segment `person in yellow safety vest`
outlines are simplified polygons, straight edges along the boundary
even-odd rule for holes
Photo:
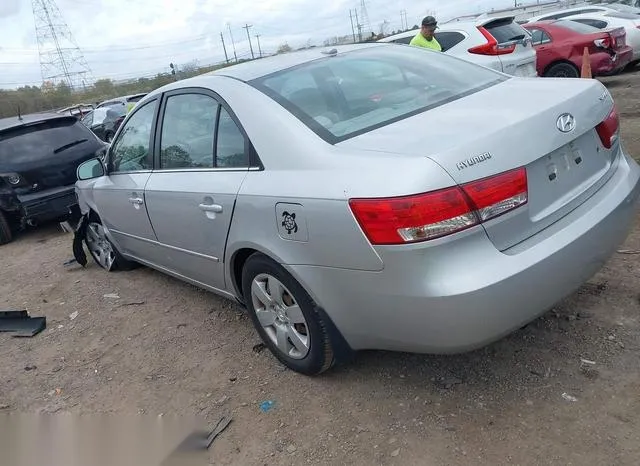
[[[434,36],[434,34],[437,28],[437,20],[432,16],[426,16],[422,21],[421,28],[417,35],[410,41],[410,45],[432,49],[432,50],[442,52],[442,47]]]

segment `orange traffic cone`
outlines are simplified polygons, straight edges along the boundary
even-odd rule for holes
[[[591,79],[592,78],[592,74],[590,60],[590,56],[588,47],[584,47],[583,57],[582,61],[581,78]]]

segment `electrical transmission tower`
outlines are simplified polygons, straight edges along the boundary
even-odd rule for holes
[[[74,91],[93,84],[92,73],[80,49],[75,41],[54,0],[32,0],[32,5],[43,83],[49,81],[55,84],[63,81]]]
[[[360,5],[360,17],[359,26],[361,26],[361,30],[365,33],[365,37],[370,36],[373,32],[373,30],[370,23],[366,5],[366,0],[361,0]]]

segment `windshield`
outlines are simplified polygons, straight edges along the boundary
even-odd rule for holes
[[[350,52],[320,59],[254,80],[250,83],[271,97],[292,113],[327,142],[335,143],[434,108],[465,96],[507,79],[502,75],[485,68],[443,54],[414,47],[393,45],[381,45],[362,50]]]
[[[593,34],[591,33],[601,32],[599,29],[592,26],[574,21],[568,20],[562,20],[554,23],[554,25],[573,30],[575,32],[582,34]]]

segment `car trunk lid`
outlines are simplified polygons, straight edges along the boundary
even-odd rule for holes
[[[611,112],[613,101],[603,85],[594,80],[510,79],[500,84],[445,105],[343,142],[340,146],[369,150],[428,157],[440,165],[460,185],[522,167],[527,168],[528,200],[526,205],[483,224],[489,237],[498,249],[505,250],[526,239],[560,219],[581,204],[604,184],[613,171],[614,159],[618,151],[618,144],[609,149],[604,148],[595,129]],[[559,131],[559,118],[569,114],[574,117],[575,128],[567,132]]]

